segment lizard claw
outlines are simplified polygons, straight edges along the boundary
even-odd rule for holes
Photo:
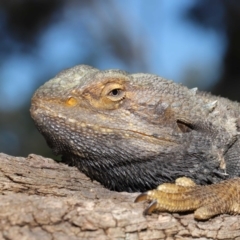
[[[147,208],[144,210],[143,215],[149,215],[154,211],[157,209],[158,209],[157,202],[157,200],[153,200],[155,201],[151,201]],[[148,192],[146,192],[141,194],[135,199],[134,203],[135,202],[136,203],[137,202],[149,200],[152,200],[150,199],[149,198]]]
[[[148,194],[146,193],[142,193],[134,200],[135,204],[137,202],[148,200]]]
[[[157,209],[157,200],[153,201],[152,201],[145,210],[144,209],[143,215],[150,215],[153,211]]]
[[[186,179],[180,179],[176,180],[176,184],[167,183],[160,185],[157,189],[149,191],[145,193],[140,194],[135,200],[135,202],[143,201],[147,200],[151,202],[148,207],[144,210],[143,215],[151,214],[155,210],[161,211],[176,212],[181,212],[194,211],[194,218],[203,220],[208,219],[216,215],[224,213],[235,214],[240,214],[240,178],[228,180],[215,184],[204,186],[195,185],[192,181],[186,181]]]

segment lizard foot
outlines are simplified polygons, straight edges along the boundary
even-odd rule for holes
[[[147,208],[145,209],[144,214],[150,214],[154,211],[184,212],[189,211],[194,211],[194,218],[201,220],[205,220],[210,218],[216,215],[225,213],[232,214],[240,214],[240,178],[230,179],[216,184],[208,185],[203,186],[197,185],[189,178],[183,177],[176,180],[175,184],[167,183],[158,186],[158,188],[139,195],[134,201],[137,202],[147,200],[151,202]]]

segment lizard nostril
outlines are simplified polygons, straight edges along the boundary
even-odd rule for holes
[[[67,105],[70,106],[76,106],[77,104],[77,100],[73,97],[69,97],[66,102]]]

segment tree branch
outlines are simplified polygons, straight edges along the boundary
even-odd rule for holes
[[[200,238],[203,239],[240,239],[240,216],[221,215],[205,222],[201,222],[193,220],[193,214],[186,214],[182,215],[176,214],[162,213],[144,217],[142,213],[146,203],[132,203],[138,194],[112,192],[104,188],[98,182],[93,182],[75,168],[54,161],[54,160],[31,154],[27,158],[10,156],[5,154],[0,154],[0,186],[2,195],[0,197],[0,239],[85,239],[168,239],[184,239]]]

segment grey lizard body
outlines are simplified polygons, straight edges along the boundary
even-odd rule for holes
[[[109,189],[119,191],[144,191],[152,189],[165,182],[171,182],[180,177],[187,177],[202,185],[215,183],[240,176],[240,144],[239,140],[240,108],[239,103],[198,91],[197,89],[190,89],[155,75],[139,73],[131,74],[118,70],[111,70],[103,71],[84,65],[80,65],[62,72],[39,88],[34,95],[32,100],[31,113],[37,127],[53,150],[55,154],[61,154],[64,162],[76,166],[90,178],[98,181]]]

